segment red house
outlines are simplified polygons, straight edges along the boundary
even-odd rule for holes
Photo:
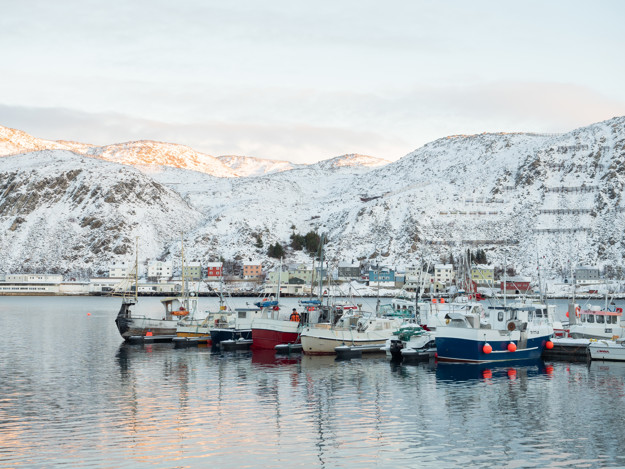
[[[506,279],[505,284],[505,289],[506,293],[517,294],[525,294],[531,291],[531,279],[526,277],[511,277]],[[501,291],[504,292],[504,283],[502,280],[501,285]]]
[[[207,264],[207,278],[209,279],[213,279],[220,278],[223,274],[223,264],[220,262],[213,262]]]

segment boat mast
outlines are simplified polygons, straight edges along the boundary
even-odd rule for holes
[[[537,262],[538,277],[539,291],[539,299],[541,304],[544,304],[543,295],[543,289],[542,285],[540,267],[540,263],[539,259],[538,252],[536,252]]]
[[[138,241],[139,237],[137,235],[136,237],[136,244],[135,255],[136,253],[135,262],[135,304],[138,300]]]
[[[503,275],[504,273],[503,288],[504,290],[503,295],[504,303],[504,307],[506,306],[507,294],[507,280],[506,276],[507,264],[507,251],[504,251],[504,264],[503,271],[504,269]]]
[[[181,273],[182,286],[181,284],[182,289],[183,305],[188,311],[188,305],[187,297],[187,289],[185,281],[186,281],[185,274],[184,248],[184,232],[181,236],[181,262],[182,268]]]
[[[322,305],[323,301],[323,292],[322,288],[323,284],[323,251],[324,235],[322,234],[320,241],[319,251],[320,253],[320,260],[319,267],[320,271],[319,276],[319,294],[320,302]],[[329,301],[328,299],[328,303],[329,305]]]

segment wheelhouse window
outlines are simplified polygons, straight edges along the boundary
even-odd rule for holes
[[[592,315],[587,315],[587,322],[590,323],[594,323],[594,316]]]
[[[596,323],[598,323],[603,324],[605,316],[603,315],[597,315],[596,318]]]

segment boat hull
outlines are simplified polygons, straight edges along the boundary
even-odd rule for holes
[[[599,341],[589,343],[589,352],[592,360],[624,361],[625,361],[625,344],[619,344],[613,341]]]
[[[341,331],[329,329],[321,329],[311,328],[304,331],[301,336],[302,352],[307,355],[332,355],[336,354],[335,348],[342,345],[355,346],[373,346],[377,345],[381,348],[385,345],[387,340],[393,336],[394,329],[361,333],[354,331]],[[367,349],[367,352],[380,352],[380,349],[374,350]]]
[[[222,341],[243,339],[247,340],[252,339],[252,329],[219,328],[215,328],[210,331],[211,340],[214,345],[221,343]]]
[[[128,340],[130,337],[137,336],[144,336],[148,335],[157,336],[176,336],[177,332],[177,320],[161,320],[150,318],[127,318],[117,317],[116,323],[121,336],[124,340]]]
[[[275,350],[276,345],[291,343],[299,343],[300,322],[271,319],[255,319],[252,328],[252,349]]]
[[[529,338],[524,346],[518,346],[514,352],[508,351],[508,345],[512,342],[518,343],[519,339],[507,338],[503,340],[494,338],[475,338],[440,336],[436,336],[436,343],[437,357],[439,361],[446,361],[480,363],[539,359],[547,341],[550,340],[551,334],[546,334]],[[492,347],[491,353],[485,353],[483,349],[487,343]]]

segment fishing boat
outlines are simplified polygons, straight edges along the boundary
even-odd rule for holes
[[[321,298],[304,300],[303,311],[297,314],[297,319],[288,313],[283,315],[279,304],[280,292],[280,275],[278,281],[277,296],[265,298],[254,304],[261,309],[260,316],[254,319],[252,325],[252,350],[276,350],[276,346],[295,345],[300,343],[300,335],[304,325],[324,321],[328,310],[322,306]],[[321,265],[323,265],[323,236],[321,240],[320,253]],[[319,291],[321,296],[322,280],[320,276]],[[280,272],[282,268],[282,259],[280,265]]]
[[[344,345],[352,347],[361,347],[368,346],[367,351],[374,351],[379,352],[386,342],[401,325],[406,321],[405,317],[399,316],[389,317],[380,315],[376,313],[362,311],[360,304],[358,310],[350,310],[348,314],[342,314],[337,320],[324,323],[306,325],[301,332],[302,353],[309,355],[331,355],[336,353],[336,347]],[[377,349],[369,346],[377,346]]]
[[[227,340],[237,340],[239,339],[252,340],[252,324],[257,317],[260,317],[262,310],[258,308],[238,308],[233,312],[229,312],[228,316],[222,315],[220,316],[216,315],[214,321],[211,325],[210,333],[212,344],[215,345]]]
[[[193,301],[190,313],[181,319],[177,327],[177,337],[181,337],[201,339],[207,342],[211,340],[211,331],[213,327],[223,327],[233,321],[233,313],[226,304],[223,294],[223,286],[219,293],[219,309],[216,311],[206,311],[199,318],[197,312],[197,298],[188,299],[191,295],[188,292],[188,287],[185,287],[183,297],[187,298],[189,302]]]
[[[625,361],[625,338],[621,338],[616,340],[591,340],[588,346],[591,359],[596,360]]]
[[[127,288],[122,298],[122,303],[115,322],[119,332],[124,340],[128,340],[134,337],[151,337],[155,340],[173,340],[177,335],[178,324],[181,319],[189,316],[193,317],[197,308],[197,297],[190,297],[183,278],[183,292],[181,296],[166,298],[160,301],[164,308],[164,316],[160,319],[133,314],[132,307],[138,304],[138,238],[137,243],[134,270],[133,268],[134,285],[129,293]]]
[[[573,338],[602,339],[613,339],[625,337],[625,324],[622,324],[623,308],[614,308],[613,312],[606,308],[602,309],[597,306],[592,306],[583,308],[576,304],[570,303],[568,312],[569,320],[568,335]]]
[[[516,303],[511,305],[489,307],[483,316],[474,312],[466,313],[450,313],[446,315],[449,322],[446,327],[437,328],[435,338],[438,361],[472,362],[477,363],[532,359],[540,357],[544,348],[552,346],[553,327],[552,320],[556,307],[552,305]]]
[[[137,304],[137,296],[132,297],[123,297],[121,306],[115,321],[118,330],[123,339],[127,340],[134,336],[151,336],[155,337],[160,336],[169,336],[173,339],[176,335],[179,318],[166,313],[162,319],[150,318],[150,317],[134,315],[131,310],[131,307]]]
[[[385,348],[386,354],[396,361],[409,360],[415,361],[428,360],[434,357],[436,352],[435,333],[431,332],[416,324],[405,324],[393,333],[393,337],[389,338],[386,343]]]

